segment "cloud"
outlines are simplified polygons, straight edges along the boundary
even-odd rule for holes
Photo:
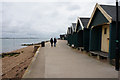
[[[71,11],[80,10],[80,6],[78,5],[74,5],[76,4],[72,5],[71,5],[66,8]]]
[[[78,16],[83,17],[90,17],[95,5],[97,1],[93,0],[94,1],[88,0],[86,0],[82,1],[82,0],[78,2],[68,2],[70,1],[64,2],[28,2],[3,2],[2,5],[2,27],[3,37],[28,37],[32,36],[37,37],[57,37],[62,33],[66,33],[67,27],[71,25],[71,23],[76,22],[76,20]],[[112,1],[106,0],[102,0],[101,3],[103,2],[105,4],[113,4]],[[99,0],[98,2],[100,2]]]

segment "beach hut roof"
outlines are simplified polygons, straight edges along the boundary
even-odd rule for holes
[[[84,17],[78,17],[77,22],[76,31],[81,30],[82,30],[87,27],[88,22],[90,18],[84,18],[86,17],[82,18]],[[79,25],[78,26],[78,24],[79,24]]]
[[[76,23],[72,23],[72,27],[71,25],[72,29],[72,31],[75,32],[76,27]]]
[[[100,5],[97,3],[94,9],[90,19],[88,23],[87,28],[88,28],[92,20],[94,15],[95,15],[96,10],[99,9],[100,11],[106,18],[109,22],[110,23],[114,21],[116,21],[116,6],[112,5]],[[119,8],[118,12],[120,13],[120,5]],[[119,19],[120,22],[120,16],[118,17]]]
[[[86,28],[89,20],[91,18],[80,18],[80,19],[82,23],[84,28]]]
[[[116,21],[116,6],[110,5],[100,5],[108,14],[109,15],[112,17],[112,21]],[[120,14],[120,5],[119,7],[119,10],[118,10]],[[120,22],[120,16],[118,16],[119,20]]]

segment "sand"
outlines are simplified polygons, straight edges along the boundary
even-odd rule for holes
[[[29,46],[29,47],[22,48],[11,52],[20,52],[20,54],[16,56],[10,56],[12,57],[5,56],[7,57],[2,58],[2,78],[22,78],[23,75],[25,71],[28,67],[35,53],[33,53],[34,47],[33,46]]]

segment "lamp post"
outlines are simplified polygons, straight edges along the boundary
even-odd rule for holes
[[[118,20],[118,0],[116,0],[116,52],[115,65],[115,70],[119,71],[119,33]]]

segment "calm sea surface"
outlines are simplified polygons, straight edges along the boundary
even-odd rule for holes
[[[3,50],[0,50],[0,53],[8,52],[11,51],[25,47],[26,46],[21,46],[21,44],[26,43],[38,43],[42,41],[48,40],[50,39],[0,39],[1,43],[1,49]]]

